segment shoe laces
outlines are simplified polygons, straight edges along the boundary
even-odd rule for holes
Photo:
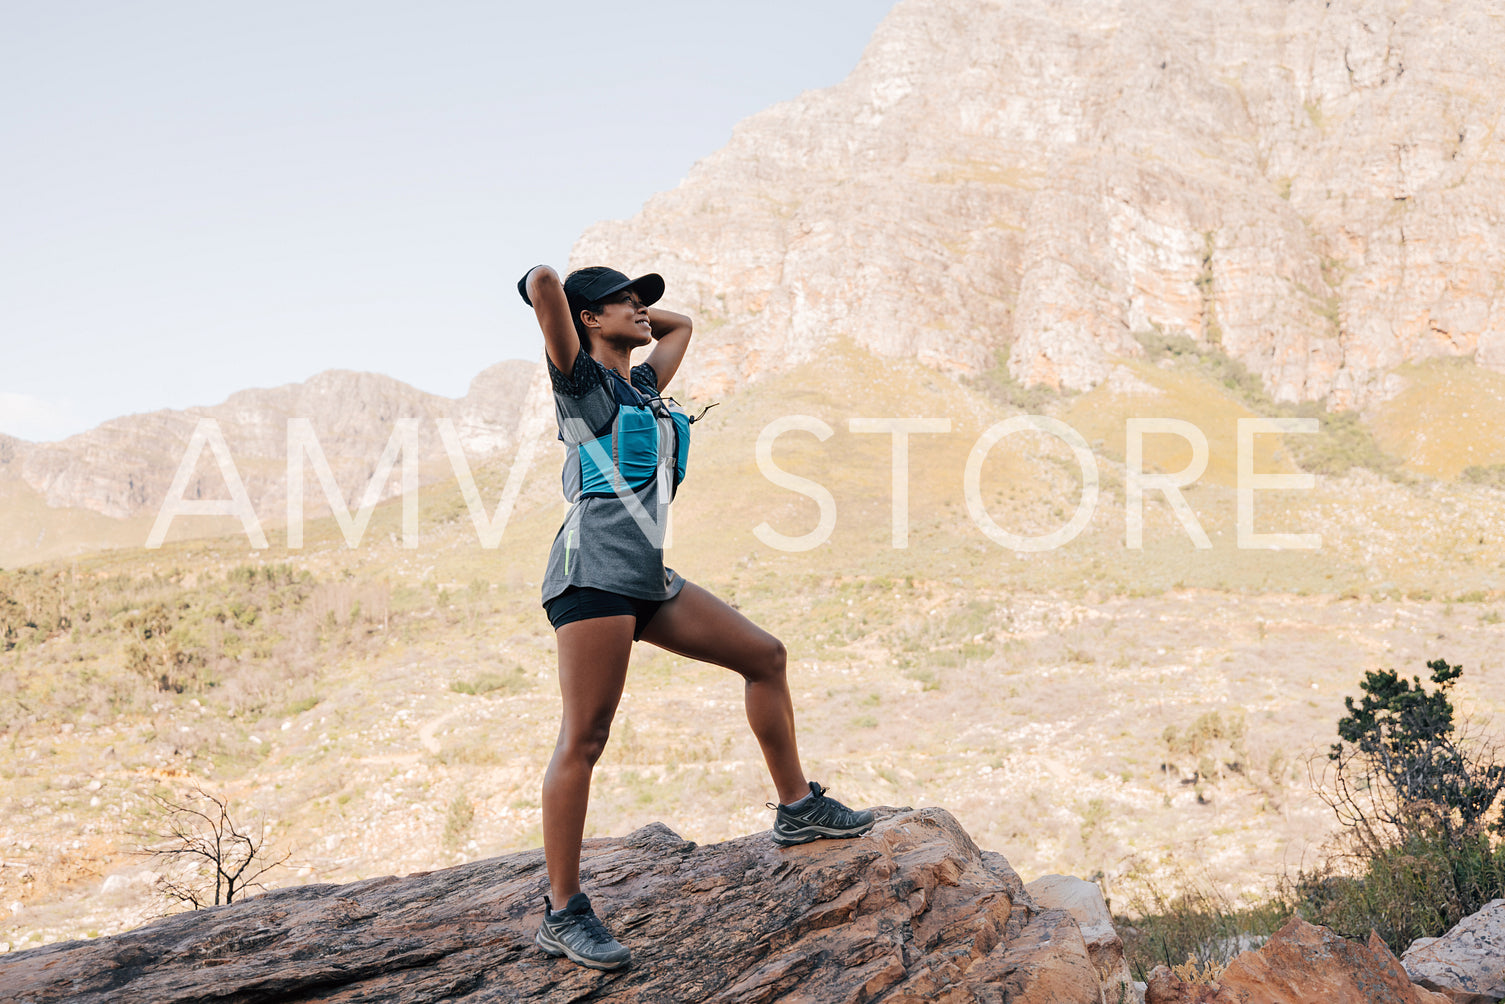
[[[576,915],[580,926],[584,929],[588,937],[595,943],[602,944],[610,942],[614,940],[613,936],[608,932],[603,924],[595,914],[593,910],[589,910],[585,913]]]

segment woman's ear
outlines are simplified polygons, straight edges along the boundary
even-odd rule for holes
[[[589,355],[591,340],[589,332],[594,328],[599,328],[599,322],[596,314],[586,309],[581,309],[578,313],[580,322],[577,328],[577,333],[582,349]]]

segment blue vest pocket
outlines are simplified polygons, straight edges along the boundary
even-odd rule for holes
[[[676,486],[683,481],[686,472],[690,437],[690,417],[682,411],[677,409],[671,409],[671,416],[673,420],[676,434]]]
[[[628,484],[635,488],[643,485],[655,477],[657,472],[659,441],[658,425],[654,414],[646,407],[620,407],[617,420],[617,465]]]
[[[620,406],[612,430],[592,440],[581,444],[578,451],[581,474],[581,495],[615,495],[615,479],[612,471],[613,451],[617,470],[629,489],[641,490],[656,477],[659,439],[657,422],[650,410],[644,407]]]

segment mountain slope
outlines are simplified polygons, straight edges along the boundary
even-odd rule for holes
[[[1399,390],[1389,371],[1408,360],[1476,354],[1479,363],[1505,369],[1505,304],[1495,282],[1505,258],[1505,230],[1495,209],[1505,191],[1495,97],[1505,85],[1505,22],[1477,3],[1333,0],[1242,4],[1137,0],[1092,5],[904,0],[878,28],[858,67],[842,84],[775,106],[739,124],[729,145],[697,164],[678,188],[652,198],[635,218],[593,226],[576,244],[571,262],[665,272],[672,302],[704,319],[710,336],[686,379],[709,394],[813,357],[822,343],[844,333],[882,354],[970,372],[999,359],[1023,382],[1086,389],[1106,378],[1114,356],[1140,356],[1135,332],[1183,333],[1243,361],[1277,400],[1321,399],[1336,407],[1366,406]]]
[[[538,364],[510,359],[477,374],[464,398],[451,399],[425,393],[387,376],[330,370],[297,385],[239,391],[219,405],[122,417],[57,443],[36,444],[0,437],[0,496],[5,499],[0,527],[0,566],[12,566],[93,549],[143,543],[187,453],[191,437],[202,419],[215,419],[259,519],[273,524],[286,518],[288,429],[292,419],[308,419],[348,507],[358,507],[367,482],[401,419],[417,420],[415,444],[423,483],[454,477],[438,427],[441,420],[451,421],[468,457],[476,461],[513,447],[526,394],[538,373]],[[211,451],[204,450],[183,492],[186,499],[228,498],[225,480]],[[312,468],[305,470],[305,505],[309,516],[330,512]],[[174,524],[173,535],[231,532],[238,520],[200,518],[194,529]],[[396,472],[380,493],[387,499],[401,491]]]

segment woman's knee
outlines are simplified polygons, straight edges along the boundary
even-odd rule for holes
[[[776,680],[781,680],[785,677],[787,662],[787,649],[777,637],[770,635],[749,656],[743,675],[751,682],[762,682]]]
[[[571,759],[584,762],[592,767],[604,752],[610,733],[610,721],[605,721],[574,729],[566,728],[562,730],[557,745],[558,752]]]

